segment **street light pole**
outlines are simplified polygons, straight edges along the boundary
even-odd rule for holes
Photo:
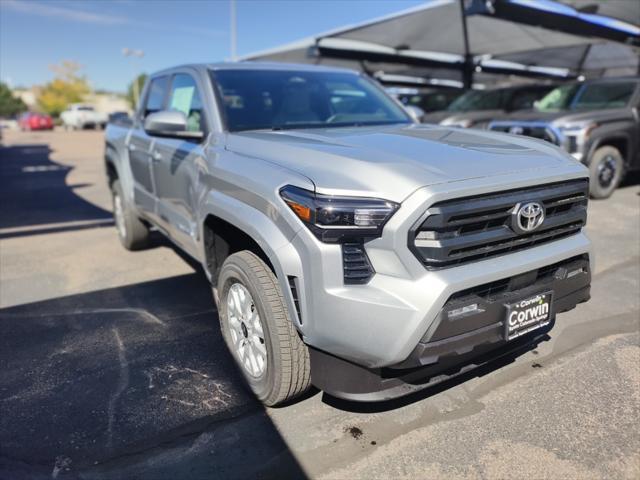
[[[124,47],[122,52],[125,57],[131,57],[131,67],[133,78],[134,109],[136,108],[140,95],[136,72],[136,68],[134,62],[134,57],[140,58],[140,59],[144,57],[144,51],[140,50],[132,49]]]

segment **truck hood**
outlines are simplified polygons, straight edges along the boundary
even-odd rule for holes
[[[315,185],[318,191],[336,194],[374,196],[400,202],[417,189],[424,186],[536,169],[546,169],[575,163],[571,158],[552,145],[531,139],[490,132],[422,125],[395,125],[389,126],[271,131],[255,131],[228,134],[226,149],[236,153],[263,159],[308,177]]]

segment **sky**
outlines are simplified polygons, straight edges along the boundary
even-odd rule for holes
[[[136,72],[151,72],[182,63],[223,61],[230,59],[230,7],[228,0],[0,0],[0,79],[14,87],[40,85],[54,78],[49,66],[69,59],[81,64],[92,88],[113,91],[124,92]],[[238,37],[237,46],[239,56],[274,47],[321,32],[388,14],[421,4],[424,0],[236,0]],[[144,51],[142,59],[124,57],[121,50],[126,47]]]

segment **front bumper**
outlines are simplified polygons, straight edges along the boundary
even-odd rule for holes
[[[452,295],[438,314],[437,326],[433,332],[426,334],[405,360],[389,367],[376,369],[366,368],[312,348],[311,353],[312,378],[315,385],[333,396],[358,401],[384,401],[423,389],[459,375],[486,363],[543,341],[555,322],[556,314],[569,310],[590,298],[590,268],[588,255],[580,255],[564,261],[517,276],[475,287]],[[513,341],[506,341],[504,335],[505,305],[534,295],[543,291],[553,291],[553,300],[551,314],[553,321],[548,325]],[[476,312],[450,318],[449,313],[471,303],[478,305]]]
[[[429,271],[409,248],[408,236],[411,228],[433,204],[445,200],[548,183],[585,178],[584,167],[573,163],[567,167],[560,167],[554,176],[551,169],[450,183],[419,189],[404,201],[400,208],[385,226],[382,237],[366,243],[366,252],[376,273],[366,285],[344,285],[342,251],[339,245],[323,244],[305,229],[300,230],[288,248],[293,253],[280,277],[290,281],[283,285],[295,323],[307,345],[368,368],[388,367],[404,361],[425,335],[431,335],[437,326],[438,314],[452,294],[469,288],[528,272],[579,255],[591,253],[591,243],[583,232],[529,248],[449,268]],[[296,299],[291,293],[290,283],[296,284]]]

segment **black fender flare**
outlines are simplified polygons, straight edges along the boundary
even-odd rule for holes
[[[617,142],[621,141],[625,143],[627,155],[623,156],[625,167],[629,166],[631,160],[629,156],[631,141],[630,135],[626,132],[618,131],[614,133],[605,133],[596,137],[597,138],[591,140],[586,156],[584,160],[585,165],[589,166],[594,152],[600,147],[608,144],[612,140]]]

